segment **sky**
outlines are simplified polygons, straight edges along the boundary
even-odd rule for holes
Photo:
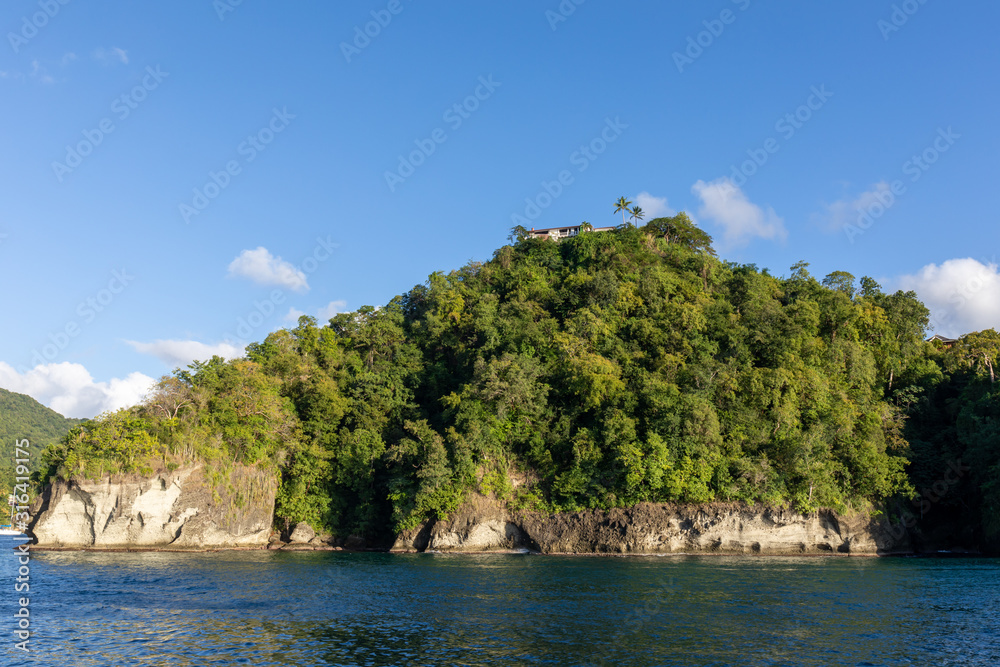
[[[877,279],[886,290],[914,289],[932,311],[933,330],[949,337],[1000,325],[1000,235],[996,205],[1000,104],[1000,4],[989,2],[843,0],[834,4],[721,0],[686,2],[559,0],[451,3],[410,0],[340,2],[256,0],[180,0],[169,2],[6,0],[0,9],[0,280],[0,387],[30,395],[68,417],[89,417],[139,401],[155,379],[211,355],[238,356],[244,345],[309,314],[323,322],[335,313],[385,303],[438,272],[489,259],[515,224],[541,228],[588,222],[596,226],[615,225],[614,202],[622,195],[642,206],[648,219],[684,210],[715,238],[720,257],[785,275],[802,259],[818,279],[837,269]]]

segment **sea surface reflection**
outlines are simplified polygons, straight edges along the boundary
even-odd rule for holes
[[[1000,665],[1000,562],[991,560],[723,557],[549,557],[522,555],[409,555],[255,551],[204,553],[33,553],[31,563],[31,654],[13,650],[14,636],[7,632],[10,663],[81,667],[116,665],[482,665],[501,664],[596,665]],[[4,614],[9,620],[17,604],[13,587],[17,559],[2,559]]]

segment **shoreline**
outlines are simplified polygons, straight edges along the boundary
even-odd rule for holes
[[[958,551],[946,551],[926,552],[904,551],[877,553],[757,553],[714,551],[652,552],[634,553],[594,552],[544,552],[525,550],[509,550],[429,551],[378,549],[348,549],[335,547],[306,549],[270,549],[266,546],[256,547],[207,547],[203,548],[139,547],[57,547],[32,545],[31,552],[83,552],[106,553],[202,553],[262,551],[280,553],[315,553],[319,552],[352,554],[363,553],[381,553],[395,555],[469,556],[488,555],[504,555],[558,557],[628,558],[710,557],[775,558],[864,558],[868,559],[891,558],[1000,558],[978,552]]]
[[[803,515],[788,507],[740,503],[681,504],[677,503],[640,503],[629,507],[556,513],[516,512],[493,496],[471,494],[449,518],[428,518],[417,526],[397,534],[384,534],[370,539],[352,535],[317,534],[311,526],[300,523],[278,531],[273,524],[273,510],[265,508],[253,516],[249,528],[221,530],[227,515],[218,508],[202,514],[206,501],[196,484],[188,501],[178,506],[179,498],[165,497],[150,517],[136,513],[135,497],[143,492],[138,480],[132,480],[121,487],[93,488],[90,504],[78,502],[68,488],[50,489],[48,501],[61,507],[39,504],[37,518],[29,530],[33,551],[58,551],[201,553],[224,551],[338,551],[368,553],[519,554],[562,556],[688,556],[871,557],[984,557],[981,551],[943,542],[911,539],[904,528],[865,511],[839,515],[829,508]],[[131,505],[104,518],[110,503]],[[174,516],[200,516],[180,526]],[[159,478],[162,487],[168,478],[178,482],[182,476]]]

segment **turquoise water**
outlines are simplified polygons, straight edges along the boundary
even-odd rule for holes
[[[740,665],[1000,665],[1000,562],[988,560],[718,557],[549,557],[522,555],[354,554],[335,552],[219,552],[206,554],[148,553],[35,553],[30,564],[31,654],[11,650],[13,622],[5,620],[3,634],[9,664],[86,667],[100,665]],[[15,558],[2,558],[3,617],[8,620],[15,609]]]

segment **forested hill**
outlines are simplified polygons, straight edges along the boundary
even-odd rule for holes
[[[885,294],[874,280],[837,272],[817,280],[801,262],[785,277],[717,259],[708,236],[683,215],[607,232],[587,232],[560,242],[528,238],[521,228],[489,261],[438,274],[384,306],[338,315],[325,327],[304,316],[296,328],[271,334],[235,362],[212,359],[163,380],[147,404],[78,428],[46,457],[48,474],[73,475],[162,464],[172,457],[199,457],[218,467],[236,459],[272,467],[281,477],[277,521],[305,521],[338,534],[378,535],[415,525],[427,515],[448,515],[471,489],[498,496],[516,507],[562,510],[630,505],[642,501],[739,501],[842,510],[878,508],[910,514],[918,493],[933,486],[950,461],[977,451],[977,467],[966,472],[919,515],[962,505],[969,534],[978,539],[992,529],[987,518],[1000,493],[997,437],[998,399],[988,375],[999,351],[993,331],[964,339],[950,351],[924,342],[929,313],[912,292]]]
[[[74,425],[82,421],[78,419],[69,419],[44,406],[29,396],[0,389],[0,441],[5,449],[0,460],[0,497],[5,498],[11,492],[14,474],[13,459],[15,441],[29,440],[32,453],[36,455],[45,447],[61,440]]]

